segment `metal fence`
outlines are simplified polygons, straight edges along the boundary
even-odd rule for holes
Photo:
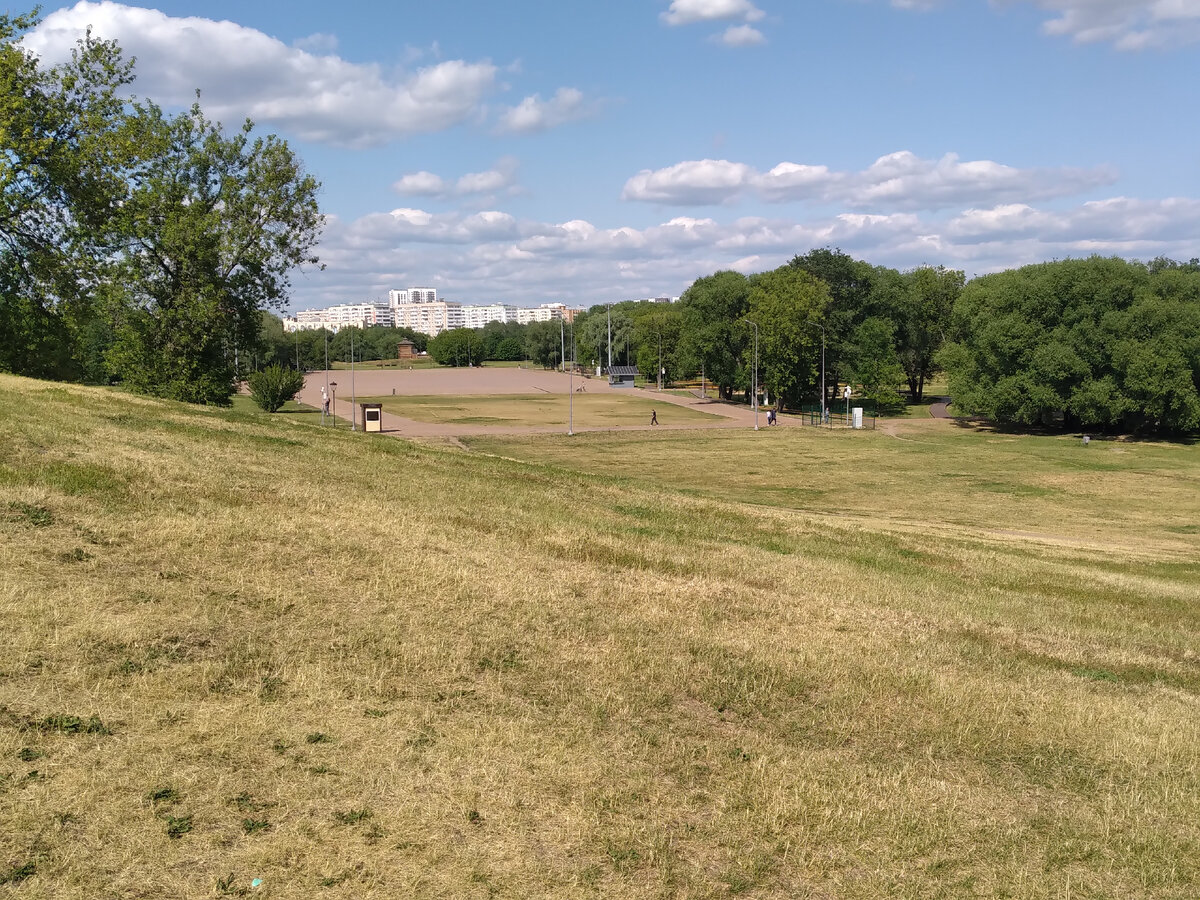
[[[861,428],[875,430],[877,423],[878,413],[876,401],[864,399],[856,400],[852,398],[848,404],[843,400],[837,400],[825,408],[824,420],[822,417],[822,408],[819,401],[804,402],[798,411],[791,412],[800,418],[804,424],[832,428],[850,428],[854,427],[853,411],[857,408],[862,409]]]

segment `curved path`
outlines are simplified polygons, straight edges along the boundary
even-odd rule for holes
[[[949,401],[940,401],[930,405],[930,415],[934,418],[948,419],[954,417],[948,412]]]
[[[355,396],[396,396],[537,394],[542,393],[567,395],[572,385],[577,389],[583,384],[587,393],[629,393],[629,388],[611,388],[603,377],[584,378],[553,371],[510,367],[458,369],[372,369],[368,367],[354,372]],[[585,428],[576,428],[575,432],[643,430],[683,430],[754,427],[754,411],[748,407],[695,397],[635,388],[637,396],[672,405],[693,408],[722,418],[715,422],[652,426],[645,424]],[[433,423],[414,420],[384,412],[382,420],[383,432],[404,437],[458,437],[471,435],[546,434],[564,434],[563,426],[500,426]],[[354,408],[350,399],[351,372],[347,370],[310,372],[297,399],[311,406],[321,408],[321,388],[328,382],[337,384],[335,405],[331,405],[331,413],[349,421]],[[797,426],[801,420],[781,415],[780,426]],[[766,428],[766,411],[760,409],[759,428]]]

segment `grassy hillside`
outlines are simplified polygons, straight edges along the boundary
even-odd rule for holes
[[[625,474],[590,474],[614,448],[603,435],[578,436],[575,455],[540,464],[313,427],[298,417],[207,411],[114,393],[0,377],[0,823],[0,894],[15,897],[1049,897],[1194,898],[1200,885],[1200,625],[1195,495],[1147,505],[1128,512],[1110,541],[1031,538],[1013,509],[995,529],[986,502],[921,503],[910,495],[930,455],[904,456],[903,441],[871,438],[875,459],[892,473],[854,513],[786,478],[806,453],[865,452],[814,430],[783,429],[742,479],[758,435],[678,438],[706,482],[683,484],[646,444],[625,454]],[[1200,451],[1166,446],[1150,468],[1115,466],[1091,477],[1109,484],[1150,476],[1195,485]],[[970,477],[1008,483],[1011,446],[963,432]],[[1070,495],[1069,501],[1101,523],[1113,501]]]

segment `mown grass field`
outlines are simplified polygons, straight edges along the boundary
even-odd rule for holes
[[[569,416],[575,427],[586,428],[649,424],[652,411],[657,411],[659,423],[663,425],[697,424],[720,421],[722,417],[648,397],[641,392],[625,394],[579,392],[569,398],[560,394],[496,395],[381,396],[361,398],[361,402],[378,402],[383,404],[384,412],[419,421],[441,424],[464,424],[527,427],[567,427]]]
[[[0,717],[0,894],[17,898],[110,897],[1032,897],[1194,898],[1200,890],[1200,561],[1199,449],[1172,445],[1094,445],[1080,457],[1065,439],[1021,438],[970,431],[865,435],[808,429],[663,435],[476,442],[471,453],[312,426],[304,417],[196,409],[112,392],[0,377]]]

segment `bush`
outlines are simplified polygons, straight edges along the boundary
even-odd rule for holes
[[[303,373],[274,364],[251,375],[248,380],[252,400],[263,410],[270,413],[276,412],[287,402],[293,399],[303,386],[304,378]]]

